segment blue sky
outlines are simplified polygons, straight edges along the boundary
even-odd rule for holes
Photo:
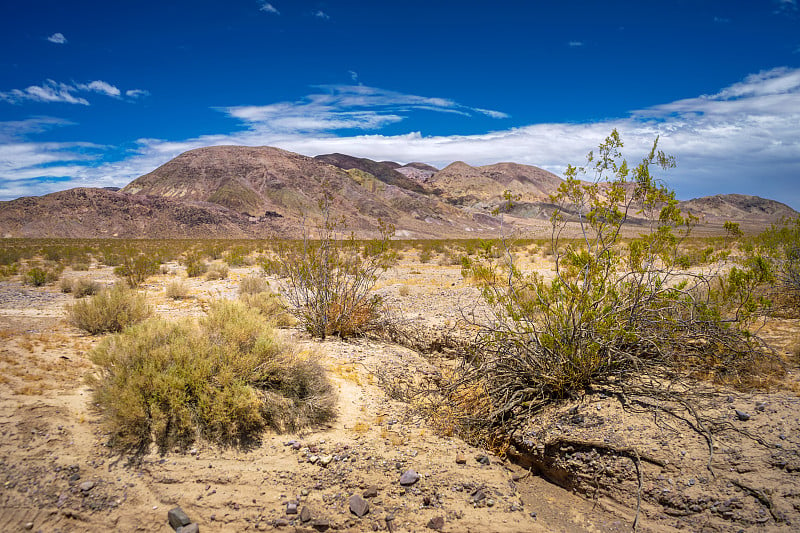
[[[797,0],[507,1],[482,2],[439,0],[390,2],[254,0],[141,2],[76,2],[28,0],[0,5],[0,200],[41,194],[78,186],[122,186],[186,150],[215,144],[272,145],[308,155],[342,152],[378,160],[423,161],[440,167],[459,159],[475,165],[506,161],[534,164],[560,174],[568,163],[578,164],[615,126],[621,133],[630,160],[639,158],[658,134],[663,148],[677,157],[678,167],[664,177],[681,199],[716,193],[743,193],[775,198],[800,210],[800,12]]]

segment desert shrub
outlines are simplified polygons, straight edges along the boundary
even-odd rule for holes
[[[290,310],[312,336],[324,338],[328,335],[338,335],[344,338],[363,334],[378,327],[383,316],[383,300],[378,296],[371,293],[380,272],[389,267],[393,259],[389,238],[394,233],[394,229],[380,222],[380,246],[373,244],[371,253],[364,257],[360,246],[352,234],[348,237],[340,235],[341,224],[330,219],[328,206],[324,203],[320,205],[324,218],[317,228],[318,240],[312,241],[306,232],[301,243],[285,245],[278,253],[279,270],[287,277],[287,300],[290,305]]]
[[[800,217],[785,219],[779,224],[774,225],[755,239],[757,254],[770,264],[782,288],[796,298],[800,296]]]
[[[160,265],[159,259],[134,250],[127,250],[120,258],[120,264],[114,268],[114,274],[125,279],[130,288],[136,288],[149,277],[158,273]]]
[[[402,285],[399,289],[398,291],[399,295],[404,297],[409,295],[410,293],[410,289],[408,285]]]
[[[211,265],[206,273],[206,279],[211,280],[219,280],[224,279],[228,277],[229,271],[228,266],[224,263],[220,262],[216,262],[211,264]]]
[[[198,277],[204,275],[208,270],[208,266],[205,262],[198,258],[194,256],[192,256],[185,261],[186,271],[187,277]]]
[[[239,300],[248,307],[256,310],[260,313],[274,326],[280,328],[290,327],[296,325],[297,320],[293,315],[288,312],[286,302],[277,294],[270,291],[265,291],[256,293],[240,293]]]
[[[66,293],[72,293],[75,298],[81,298],[93,295],[99,292],[102,287],[100,283],[84,277],[62,277],[59,284],[61,292]]]
[[[163,453],[176,447],[184,449],[199,437],[223,444],[246,444],[254,440],[266,427],[284,432],[333,419],[335,406],[332,388],[321,367],[307,354],[295,353],[280,342],[264,319],[237,302],[220,301],[212,304],[206,317],[197,321],[187,319],[172,323],[157,319],[149,320],[104,340],[90,355],[101,371],[92,378],[94,399],[112,436],[111,444],[122,450],[144,452],[152,442]]]
[[[241,279],[239,283],[239,294],[256,294],[269,291],[270,289],[269,282],[263,277],[255,275],[250,275]]]
[[[419,253],[418,258],[419,262],[425,264],[430,262],[432,258],[432,251],[428,248],[423,248]]]
[[[26,284],[38,287],[47,284],[52,283],[59,279],[59,271],[53,268],[35,266],[35,267],[30,268],[25,272],[24,281]]]
[[[165,296],[170,299],[177,300],[184,299],[188,297],[189,289],[185,282],[181,280],[174,280],[168,284],[165,288]]]
[[[66,307],[68,319],[72,325],[84,330],[93,335],[109,332],[118,332],[128,326],[142,321],[150,315],[151,309],[147,304],[144,295],[120,285],[116,285],[111,288],[104,290],[87,300],[82,300]]]
[[[223,255],[224,261],[231,267],[235,267],[244,266],[248,264],[252,264],[252,261],[249,257],[250,251],[250,247],[241,245],[233,247]]]
[[[492,314],[461,366],[459,375],[445,391],[447,398],[460,390],[483,391],[489,407],[477,417],[465,407],[465,423],[489,428],[506,427],[520,416],[534,412],[553,401],[599,387],[617,393],[644,382],[639,393],[659,395],[665,392],[655,390],[659,383],[687,382],[686,373],[738,385],[752,384],[749,373],[770,366],[754,339],[739,322],[755,315],[754,287],[765,278],[758,265],[749,265],[720,280],[684,273],[678,265],[680,242],[688,236],[695,220],[680,213],[674,195],[651,176],[651,167],[671,168],[675,162],[657,149],[657,142],[641,163],[631,169],[621,155],[622,142],[615,130],[587,160],[589,168],[568,167],[565,180],[551,200],[558,206],[551,219],[556,277],[548,282],[537,274],[520,271],[511,252],[497,254],[493,246],[482,246],[477,259],[464,262],[464,273],[477,282]],[[621,247],[620,232],[630,213],[648,219],[648,231]],[[562,240],[561,236],[568,223],[579,224],[583,240]],[[591,171],[596,178],[589,184],[582,177]]]
[[[90,266],[88,261],[84,262],[76,262],[71,264],[70,267],[73,271],[88,271]]]

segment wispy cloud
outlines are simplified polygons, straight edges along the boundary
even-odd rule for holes
[[[469,115],[473,111],[495,118],[507,118],[506,114],[499,111],[468,107],[448,99],[413,95],[360,85],[326,85],[317,87],[324,92],[309,95],[296,102],[283,102],[262,106],[241,106],[221,108],[227,114],[244,122],[252,129],[260,132],[289,133],[327,132],[346,129],[357,129],[366,130],[375,129],[404,120],[411,111],[433,111]]]
[[[90,105],[89,101],[77,93],[97,93],[114,98],[119,98],[122,94],[121,90],[112,84],[101,80],[96,80],[86,83],[63,83],[48,79],[41,85],[33,85],[23,89],[13,89],[9,91],[0,91],[0,100],[14,104],[19,104],[28,101],[47,103],[64,103],[86,105]],[[135,98],[141,96],[145,96],[149,92],[139,89],[134,89],[126,92],[127,96]]]
[[[625,151],[631,161],[646,153],[656,136],[660,136],[660,147],[677,157],[678,167],[665,176],[680,198],[734,192],[772,197],[800,209],[800,69],[778,68],[753,74],[713,94],[638,109],[621,118],[588,123],[555,123],[527,125],[474,135],[430,136],[414,130],[400,135],[381,135],[377,128],[402,121],[413,109],[434,109],[440,112],[482,112],[443,98],[431,98],[360,86],[323,86],[321,92],[294,102],[277,103],[266,106],[227,107],[221,109],[244,124],[244,130],[174,141],[139,139],[134,154],[122,160],[98,164],[94,160],[66,159],[71,154],[85,155],[89,148],[39,145],[20,165],[12,153],[0,158],[8,163],[0,173],[0,180],[14,180],[13,193],[0,189],[0,197],[48,192],[73,186],[92,184],[123,185],[186,150],[203,146],[229,144],[256,146],[271,145],[308,155],[339,152],[380,160],[423,161],[440,167],[458,159],[477,166],[500,161],[514,161],[539,166],[560,174],[568,163],[581,164],[586,154],[615,127],[626,142]],[[13,124],[5,128],[27,130],[33,134],[37,128],[55,127],[47,123]],[[357,134],[337,134],[343,127],[362,130]],[[33,179],[39,167],[46,181],[42,184]],[[59,172],[63,172],[58,183],[49,179]],[[37,166],[37,157],[47,157],[47,162]]]
[[[581,41],[569,41],[568,46],[575,48],[576,47],[581,47],[585,44]]]
[[[317,11],[313,13],[314,17],[325,20],[329,20],[330,16],[324,12],[320,10]]]
[[[260,10],[261,11],[273,14],[280,15],[280,13],[278,9],[274,7],[271,3],[265,2],[264,1],[261,5]]]
[[[138,98],[145,97],[150,95],[150,92],[146,90],[140,89],[130,89],[132,90],[127,90],[125,93],[126,96],[132,98]]]
[[[798,7],[797,0],[774,0],[777,5],[776,9],[776,13],[797,11]]]
[[[48,37],[47,40],[50,42],[58,44],[65,44],[68,42],[64,35],[62,33],[58,32],[57,32]]]
[[[714,16],[713,19],[714,22],[720,24],[726,24],[731,22],[731,19],[722,17]]]
[[[101,80],[97,80],[86,84],[80,84],[75,87],[80,90],[95,92],[107,95],[113,97],[119,97],[121,93],[117,87]]]

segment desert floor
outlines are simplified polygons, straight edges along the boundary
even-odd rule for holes
[[[66,323],[64,306],[75,300],[55,285],[36,289],[5,280],[0,290],[0,531],[171,531],[166,512],[178,505],[205,531],[374,531],[426,531],[441,516],[444,531],[560,531],[631,531],[640,494],[639,531],[795,531],[800,525],[800,408],[797,367],[793,365],[783,385],[771,391],[747,394],[713,388],[693,407],[714,417],[713,440],[681,416],[655,416],[651,410],[623,405],[618,399],[590,394],[555,407],[531,422],[527,430],[531,444],[550,443],[539,457],[500,458],[453,437],[440,436],[402,402],[391,398],[380,383],[438,372],[445,355],[426,355],[398,345],[371,339],[314,341],[298,328],[281,332],[318,356],[338,390],[338,418],[329,426],[292,434],[265,434],[259,446],[247,450],[222,448],[201,442],[188,453],[150,454],[138,465],[112,453],[84,377],[94,369],[86,353],[99,341]],[[459,267],[417,262],[409,256],[383,276],[376,290],[385,296],[399,321],[433,337],[459,321],[462,311],[477,302],[478,292],[462,279]],[[188,279],[191,297],[177,302],[164,297],[165,284],[185,274],[178,264],[168,264],[173,273],[153,277],[142,287],[159,317],[200,316],[207,300],[236,297],[238,281],[257,267],[233,268],[225,280]],[[762,332],[777,352],[790,358],[800,337],[800,319],[770,319]],[[369,512],[360,518],[350,512],[349,499],[357,494],[369,502]],[[115,281],[110,267],[76,273],[108,283]],[[410,468],[420,475],[418,483],[401,487],[400,476]],[[547,478],[562,481],[563,489],[525,466],[547,463]],[[295,500],[309,515],[287,514],[287,504]],[[736,416],[737,408],[751,417],[744,422]],[[621,452],[635,450],[639,461]]]

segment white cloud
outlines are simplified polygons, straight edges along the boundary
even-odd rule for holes
[[[470,110],[495,118],[507,118],[506,114],[499,111],[467,107],[448,99],[413,95],[359,85],[326,85],[317,87],[325,92],[308,95],[298,102],[283,102],[261,106],[241,106],[222,108],[228,115],[244,122],[254,131],[262,133],[296,133],[329,132],[334,130],[351,129],[371,130],[402,121],[409,112],[421,110],[469,115]]]
[[[121,93],[118,88],[104,81],[96,80],[86,84],[81,84],[77,85],[78,90],[97,92],[113,97],[119,97]]]
[[[260,8],[260,11],[262,11],[273,14],[280,15],[280,13],[272,4],[265,2],[263,2]]]
[[[571,47],[581,47],[585,44],[583,42],[579,41],[571,41],[567,44]]]
[[[798,8],[797,4],[797,0],[775,0],[777,7],[775,13],[787,12],[796,11]]]
[[[64,44],[68,42],[64,35],[62,33],[58,32],[57,32],[48,37],[47,40],[53,43],[60,44]]]
[[[320,10],[319,10],[313,13],[313,15],[317,18],[325,20],[329,20],[330,16],[324,12]]]
[[[123,160],[101,164],[66,158],[85,152],[86,148],[37,145],[28,156],[7,154],[0,159],[15,162],[0,174],[0,180],[33,176],[40,167],[44,176],[53,176],[60,167],[68,180],[39,185],[34,179],[16,184],[13,193],[33,194],[91,183],[121,186],[187,150],[204,146],[228,144],[255,146],[271,145],[308,155],[341,152],[377,160],[422,161],[441,167],[459,159],[476,166],[506,160],[535,165],[560,174],[568,163],[582,164],[585,155],[616,127],[625,142],[625,152],[632,163],[645,154],[656,136],[660,136],[660,147],[677,158],[678,167],[663,176],[681,198],[735,192],[774,198],[800,209],[800,69],[780,68],[754,74],[713,94],[671,102],[631,112],[628,116],[591,123],[556,123],[528,125],[474,135],[433,136],[414,131],[400,135],[362,134],[400,121],[412,110],[431,109],[441,112],[484,112],[447,99],[417,96],[363,86],[324,86],[319,94],[312,94],[297,102],[283,102],[262,106],[240,106],[221,109],[244,124],[245,130],[174,141],[139,139],[135,154]],[[25,124],[8,123],[7,129],[32,131],[50,125],[33,123]],[[334,131],[345,128],[362,130],[360,135],[336,135]],[[8,198],[11,194],[2,190],[0,196]]]
[[[126,96],[132,98],[136,98],[145,97],[150,95],[150,92],[146,90],[138,89],[130,89],[132,90],[127,90],[125,93]]]
[[[0,101],[5,101],[14,104],[19,104],[25,101],[30,101],[48,103],[65,103],[85,105],[91,105],[87,99],[76,94],[82,92],[92,92],[102,94],[114,98],[119,98],[122,93],[120,89],[110,83],[100,80],[96,80],[86,83],[72,84],[57,82],[48,78],[41,86],[33,85],[23,89],[14,89],[4,92],[0,91]],[[126,96],[133,97],[143,96],[150,93],[140,89],[134,89],[126,92]]]

